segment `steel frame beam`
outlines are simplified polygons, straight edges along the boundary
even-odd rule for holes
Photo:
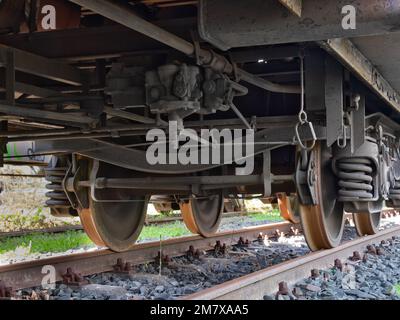
[[[0,45],[0,51],[5,53],[13,50],[15,70],[46,78],[52,80],[72,85],[80,85],[84,83],[84,78],[80,70],[73,67],[67,64],[24,51],[2,45]],[[0,54],[0,65],[6,66],[7,62],[4,58],[4,54]]]
[[[349,39],[330,39],[329,40],[320,42],[321,47],[337,58],[365,84],[371,89],[389,105],[396,111],[400,113],[400,95],[381,74],[378,70],[357,48]]]
[[[400,0],[366,0],[362,1],[354,0],[308,0],[303,2],[301,18],[287,13],[286,9],[276,0],[199,0],[199,31],[202,38],[222,50],[227,50],[237,47],[245,47],[299,42],[318,41],[334,38],[347,38],[372,35],[381,35],[399,31],[400,9]],[[357,24],[355,29],[345,30],[342,26],[343,15],[341,9],[347,5],[352,5],[357,11]],[[279,1],[288,3],[295,1]]]
[[[206,65],[216,71],[231,75],[235,75],[243,81],[255,85],[268,91],[284,93],[291,93],[300,94],[300,88],[292,85],[284,85],[276,84],[255,75],[249,73],[239,68],[235,68],[225,57],[210,50],[206,50],[196,46],[190,42],[171,33],[147,21],[140,17],[127,7],[107,0],[70,0],[70,1],[88,9],[145,35],[177,50],[189,56],[195,57],[199,65]]]
[[[48,119],[49,120],[53,120],[63,122],[67,122],[72,124],[74,123],[79,126],[92,124],[96,120],[86,116],[69,114],[31,108],[24,107],[13,105],[0,104],[0,113],[5,113],[3,114],[10,115],[25,118],[32,118],[44,120]]]

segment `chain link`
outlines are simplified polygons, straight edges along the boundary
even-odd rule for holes
[[[317,139],[314,127],[312,122],[308,120],[308,116],[305,110],[305,96],[304,73],[304,57],[302,54],[300,58],[301,68],[301,106],[300,111],[298,115],[298,122],[295,127],[295,133],[294,142],[299,144],[302,149],[308,151],[312,150],[315,146]],[[309,147],[305,141],[303,141],[300,135],[300,128],[303,126],[307,126],[311,133],[312,139],[312,143]]]

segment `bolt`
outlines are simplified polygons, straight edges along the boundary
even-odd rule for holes
[[[291,227],[290,228],[289,234],[290,236],[294,236],[298,235],[299,231],[297,228]]]
[[[361,260],[361,256],[359,252],[358,251],[354,251],[353,254],[352,258],[351,256],[350,259],[352,261],[359,261]]]
[[[297,287],[296,287],[292,290],[292,294],[297,298],[298,298],[303,295],[303,292]]]
[[[238,243],[236,243],[240,246],[243,246],[245,243],[244,239],[242,238],[244,237],[240,237]]]
[[[311,277],[312,279],[316,279],[319,278],[320,274],[319,270],[317,269],[312,269],[311,272]]]
[[[124,264],[122,259],[120,258],[118,258],[117,261],[116,265],[113,266],[114,271],[118,272],[122,272],[124,268]]]
[[[278,229],[276,231],[275,229],[274,236],[274,237],[278,238],[283,237],[286,235]]]
[[[367,248],[367,253],[374,255],[378,254],[377,253],[376,248],[372,245],[368,245]]]
[[[195,250],[193,245],[191,245],[190,244],[189,249],[186,253],[187,257],[193,257],[195,253]]]
[[[224,256],[225,255],[227,251],[227,247],[225,243],[222,245],[221,252]]]
[[[218,255],[219,254],[225,255],[227,251],[227,248],[225,243],[224,242],[221,246],[221,242],[218,240],[217,239],[216,244],[214,247],[214,253]]]
[[[1,279],[0,282],[0,298],[10,298],[12,294],[12,289],[11,287],[7,287],[3,281]]]
[[[63,283],[67,285],[75,285],[79,286],[83,284],[86,284],[87,282],[80,273],[75,273],[71,267],[68,267],[65,274],[62,275]]]
[[[217,240],[215,245],[214,248],[215,253],[218,253],[220,251],[221,247],[221,242],[218,240]]]
[[[340,259],[335,259],[334,263],[334,267],[341,271],[343,271],[343,265]]]
[[[159,263],[161,258],[161,263],[165,265],[167,265],[172,261],[168,255],[162,255],[164,254],[160,255],[160,250],[155,258],[156,262]]]
[[[384,255],[385,253],[383,249],[381,248],[377,248],[376,250],[376,254],[379,255]]]
[[[283,295],[288,295],[289,293],[289,291],[288,286],[286,282],[280,282],[278,286],[279,290],[278,288],[277,296],[278,294]]]
[[[364,254],[363,256],[363,260],[362,260],[365,264],[368,260],[368,258],[367,254]]]
[[[258,238],[257,236],[257,241],[262,243],[264,239],[263,233],[259,233]]]

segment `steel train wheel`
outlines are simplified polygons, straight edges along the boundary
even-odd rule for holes
[[[315,152],[315,172],[316,170],[315,192],[318,205],[300,205],[300,214],[302,227],[307,243],[312,251],[316,251],[322,249],[329,249],[335,247],[340,243],[343,233],[345,218],[343,203],[337,201],[337,187],[336,178],[331,167],[332,153],[330,148],[328,148],[324,142],[318,142],[312,152]]]
[[[211,237],[217,232],[222,216],[224,204],[224,198],[222,192],[220,193],[206,197],[196,198],[192,198],[188,201],[180,204],[181,211],[184,223],[192,233],[199,234],[204,237]]]
[[[116,189],[106,189],[99,193],[96,201],[89,195],[89,208],[80,210],[79,214],[83,228],[91,240],[98,246],[104,246],[116,252],[122,252],[132,249],[144,225],[145,221],[149,197],[143,196],[136,196],[129,194],[129,191]],[[108,168],[110,173],[116,174],[123,173],[124,169],[113,166],[105,165],[104,171]],[[129,198],[129,202],[119,201],[116,199],[126,199]]]
[[[353,219],[357,233],[360,236],[372,235],[376,234],[379,230],[379,227],[381,219],[381,214],[375,213],[353,213]]]
[[[297,197],[298,196],[287,196],[285,192],[277,194],[279,208],[281,216],[284,220],[288,221],[294,224],[296,224],[300,223],[299,203]]]

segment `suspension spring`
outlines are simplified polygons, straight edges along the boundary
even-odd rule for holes
[[[374,171],[374,165],[371,159],[354,157],[355,158],[344,158],[337,161],[337,174],[340,179],[338,183],[339,187],[339,195],[338,200],[342,202],[364,201],[373,199],[374,197],[373,175]]]
[[[76,212],[72,207],[70,202],[63,188],[62,184],[63,180],[67,173],[69,167],[66,161],[61,161],[64,159],[53,159],[51,164],[45,170],[45,179],[49,182],[45,187],[50,191],[46,193],[47,200],[46,204],[51,210],[52,215],[61,217],[76,216]]]

